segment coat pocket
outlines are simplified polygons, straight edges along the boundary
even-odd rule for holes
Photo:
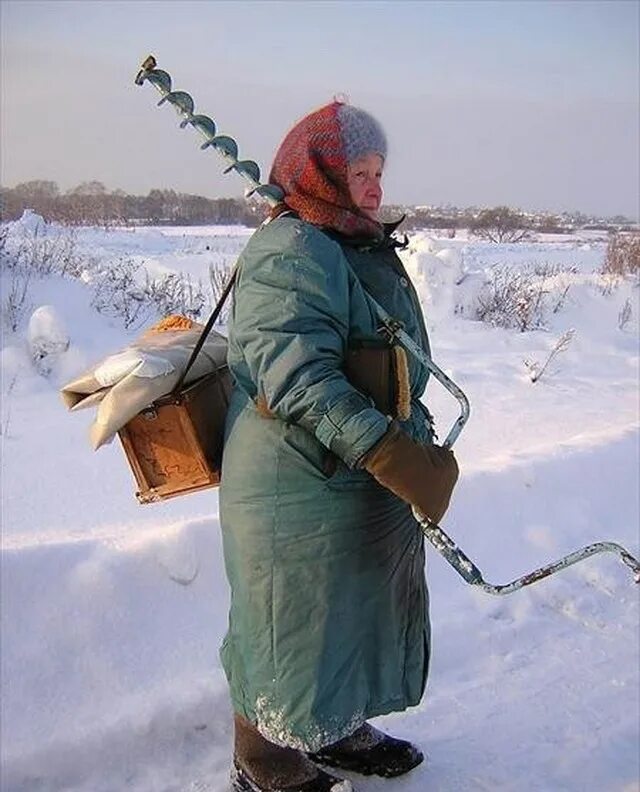
[[[335,473],[338,463],[338,458],[306,430],[294,424],[282,424],[282,442],[295,457],[305,468],[327,480]]]
[[[336,490],[370,488],[379,486],[367,471],[363,469],[351,469],[343,461],[324,446],[314,437],[304,429],[292,424],[283,426],[282,442],[295,461],[298,467],[320,478],[332,489]]]

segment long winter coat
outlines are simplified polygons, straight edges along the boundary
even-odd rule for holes
[[[254,233],[242,255],[229,331],[229,362],[236,384],[227,422],[220,502],[226,567],[231,589],[230,624],[221,652],[235,710],[258,725],[267,739],[311,751],[350,734],[367,718],[416,705],[424,692],[429,658],[429,626],[423,538],[408,506],[376,482],[357,462],[385,433],[389,420],[343,376],[344,352],[356,341],[379,338],[378,324],[363,286],[427,352],[428,342],[417,297],[389,238],[371,248],[348,244],[291,215],[281,216]],[[412,416],[401,426],[415,438],[426,442],[432,439],[429,413],[418,401],[429,376],[421,363],[409,358]],[[259,397],[276,416],[267,418],[255,408]]]

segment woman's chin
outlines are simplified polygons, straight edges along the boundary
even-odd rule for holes
[[[378,221],[379,217],[379,207],[375,208],[360,207],[360,211],[367,216],[370,220]]]

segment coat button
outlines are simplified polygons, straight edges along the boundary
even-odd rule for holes
[[[407,279],[403,276],[402,276],[399,281],[402,287],[407,288],[409,284]]]

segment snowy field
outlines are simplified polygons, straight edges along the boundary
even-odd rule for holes
[[[138,229],[124,230],[78,229],[68,258],[29,280],[15,332],[3,326],[2,371],[2,792],[198,792],[227,790],[231,742],[231,714],[217,652],[226,627],[228,596],[221,555],[216,491],[211,490],[160,504],[138,506],[133,481],[118,441],[93,453],[86,438],[93,411],[67,414],[57,393],[61,385],[140,334],[102,303],[102,314],[92,308],[99,282],[118,261],[129,260],[138,280],[182,273],[208,290],[208,265],[227,266],[235,259],[251,231],[237,228]],[[463,475],[444,525],[492,583],[502,583],[588,543],[611,538],[639,555],[639,292],[637,282],[602,276],[605,241],[584,235],[501,245],[415,234],[402,256],[421,296],[436,360],[469,396],[473,413],[455,448]],[[505,598],[494,598],[465,584],[439,555],[427,553],[435,650],[427,693],[420,707],[378,720],[378,725],[422,745],[429,760],[406,778],[390,781],[351,777],[360,792],[508,792],[636,792],[640,787],[639,592],[628,569],[613,556],[601,555]],[[472,318],[493,279],[505,266],[531,276],[539,287],[537,328],[523,332]],[[31,215],[9,226],[1,277],[3,301],[20,290],[10,259],[64,232],[43,228]],[[425,393],[443,437],[456,414],[455,403],[433,382]],[[531,381],[563,336],[564,344],[536,382]]]

